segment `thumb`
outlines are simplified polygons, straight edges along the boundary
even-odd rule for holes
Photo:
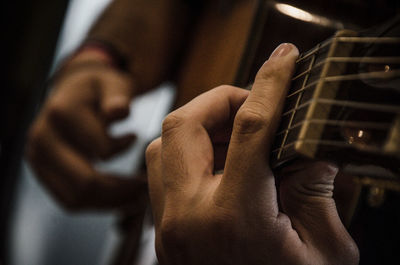
[[[355,249],[353,241],[347,232],[339,217],[333,197],[334,179],[339,169],[331,163],[323,162],[301,161],[282,170],[280,178],[281,178],[279,187],[281,210],[288,215],[294,227],[304,241],[312,243],[323,252],[328,253],[335,249],[340,249],[347,248]]]
[[[130,108],[130,104],[133,94],[133,88],[132,83],[128,77],[124,75],[119,73],[112,72],[110,73],[106,73],[103,77],[103,81],[101,85],[100,107],[101,115],[103,115],[107,122],[111,122],[128,116]]]
[[[299,161],[298,162],[288,166],[280,171],[280,183],[279,187],[280,193],[280,200],[284,211],[289,212],[296,216],[301,215],[303,211],[298,207],[305,204],[318,210],[324,211],[328,210],[336,210],[333,199],[334,180],[338,171],[337,167],[327,162]]]

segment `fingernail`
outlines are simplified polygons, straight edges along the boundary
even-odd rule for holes
[[[274,50],[270,56],[270,58],[279,57],[285,56],[286,55],[290,53],[295,47],[293,44],[288,43],[285,43],[281,44]]]

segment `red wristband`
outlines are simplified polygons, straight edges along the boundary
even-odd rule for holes
[[[87,43],[83,45],[72,54],[66,61],[63,66],[65,66],[64,67],[77,62],[97,61],[106,65],[117,67],[114,60],[113,56],[105,49],[100,45],[92,43]]]
[[[126,59],[113,45],[108,43],[108,42],[100,40],[95,40],[91,39],[93,40],[88,40],[77,50],[75,54],[78,54],[84,51],[96,52],[97,53],[102,57],[99,58],[104,58],[106,62],[122,71],[127,71],[128,67]]]

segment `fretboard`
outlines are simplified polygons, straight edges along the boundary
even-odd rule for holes
[[[288,92],[279,128],[272,148],[271,161],[274,166],[278,166],[284,162],[290,160],[299,154],[309,157],[314,158],[319,151],[329,148],[346,150],[350,148],[363,150],[372,153],[390,153],[388,145],[392,147],[392,155],[400,154],[400,146],[393,147],[395,140],[389,140],[396,119],[400,119],[400,98],[399,83],[391,84],[392,80],[398,80],[400,73],[400,55],[398,49],[394,54],[382,52],[376,53],[373,48],[383,51],[396,50],[400,42],[400,38],[392,37],[373,38],[369,37],[356,37],[356,32],[344,30],[339,32],[332,38],[318,45],[308,52],[301,55],[297,61],[296,71],[292,80],[291,86]],[[372,136],[387,140],[379,143],[366,141]],[[379,87],[379,82],[383,82],[387,88],[382,92]],[[356,117],[360,113],[365,113],[366,117]],[[370,54],[365,51],[366,47],[371,50]],[[369,90],[364,92],[365,87]]]

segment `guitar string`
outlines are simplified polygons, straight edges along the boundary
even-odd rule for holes
[[[388,72],[382,71],[377,71],[365,73],[351,74],[346,75],[328,76],[323,79],[326,82],[347,81],[361,79],[378,79],[380,78],[385,79],[389,79],[394,78],[400,76],[400,69],[396,69]]]
[[[329,45],[334,41],[337,41],[343,43],[368,43],[389,44],[400,43],[400,38],[396,37],[334,37],[324,42],[319,44],[314,48],[312,50],[300,55],[296,62],[296,63],[300,63],[302,61],[315,54],[323,48],[327,47]]]
[[[284,145],[283,147],[277,148],[271,151],[271,153],[275,153],[280,151],[280,149],[286,149],[290,147],[295,145],[297,143],[313,144],[318,145],[326,145],[338,147],[344,148],[343,147],[353,148],[357,145],[355,144],[344,141],[321,140],[313,139],[298,139],[300,140],[296,140]],[[379,147],[363,145],[363,151],[365,151],[380,154],[385,153],[383,149]]]
[[[323,48],[331,44],[334,40],[338,41],[342,43],[382,43],[387,44],[400,43],[400,38],[394,37],[334,37],[323,43],[318,45],[310,51],[304,54],[300,55],[299,59],[295,63],[298,64],[307,59],[311,56],[315,55]],[[392,63],[391,61],[391,57],[379,57],[384,60],[388,60],[388,63]],[[300,76],[313,69],[309,69],[296,76]],[[351,57],[329,57],[326,59],[333,58],[353,58]],[[361,60],[367,57],[359,57]],[[314,66],[317,67],[321,65],[321,63]],[[373,56],[368,58],[374,58]],[[397,61],[393,62],[397,64]]]
[[[383,112],[391,112],[395,113],[400,114],[400,107],[393,105],[385,105],[373,103],[360,102],[341,100],[323,99],[312,99],[302,104],[283,114],[282,117],[292,112],[305,107],[309,105],[314,101],[318,103],[335,105],[352,107]],[[337,126],[341,126],[345,125],[345,122],[338,122],[330,120],[313,121],[307,120],[302,121],[304,122],[312,122],[317,123],[315,122],[325,123]],[[359,123],[358,125],[362,125],[364,129],[366,125],[379,129],[377,127],[381,126],[380,130],[381,129],[389,129],[391,125],[387,125],[373,124],[371,123],[367,124],[363,124]],[[293,130],[297,127],[302,125],[298,123],[284,130],[277,133],[276,136],[283,133],[287,134]],[[278,150],[282,151],[285,146],[281,146]],[[334,81],[339,79],[335,77]],[[379,76],[381,76],[378,72]],[[354,75],[352,78],[354,79]]]
[[[389,72],[381,71],[370,72],[366,73],[362,73],[347,75],[327,76],[329,77],[320,78],[293,92],[287,95],[286,98],[288,98],[308,89],[315,85],[319,82],[322,81],[327,82],[348,81],[362,79],[377,79],[379,78],[386,79],[398,77],[400,74],[400,68],[398,71],[397,69]]]
[[[394,113],[399,114],[400,112],[400,106],[396,105],[392,105],[382,104],[375,103],[361,102],[346,100],[327,99],[323,98],[317,98],[315,99],[311,99],[292,109],[282,114],[282,117],[287,115],[294,111],[296,111],[314,103],[320,103],[324,104],[337,105],[347,107],[351,107],[359,109],[371,110],[376,111],[390,113]]]
[[[349,63],[392,63],[400,63],[400,58],[396,57],[329,57],[324,59],[316,65],[310,63],[309,68],[296,76],[292,81],[296,80],[328,62]],[[362,73],[349,75],[340,75],[329,78],[320,78],[308,85],[303,87],[287,96],[287,98],[304,91],[313,86],[322,80],[328,82],[343,81],[364,78],[385,78],[396,77],[398,71],[389,75],[385,72]],[[324,43],[324,45],[320,45],[315,49],[300,57],[295,63],[299,65],[303,61],[316,54],[324,47],[332,43],[334,39],[341,42],[351,42],[374,43],[395,43],[400,42],[400,38],[370,38],[348,37],[341,37],[337,38],[334,38]],[[308,122],[331,124],[338,126],[339,125],[364,125],[363,129],[367,126],[376,128],[388,129],[390,125],[385,125],[374,123],[367,123],[343,121],[325,120],[308,120]],[[325,100],[318,100],[321,102],[325,101],[325,103],[338,104],[362,107],[366,107],[370,109],[371,106],[378,107],[381,111],[382,105],[376,104],[368,104],[349,101]],[[303,121],[292,126],[278,133],[287,133],[304,123],[306,121]],[[289,144],[287,144],[274,150],[279,152]],[[288,113],[302,107],[298,106],[287,112]],[[324,144],[324,140],[315,140],[320,144]],[[342,146],[344,143],[347,147],[349,143],[339,142]],[[330,144],[334,143],[331,140]],[[396,111],[400,111],[397,108]]]
[[[341,62],[359,63],[357,62],[364,63],[385,63],[387,64],[392,63],[396,63],[394,64],[400,63],[400,57],[382,57],[384,56],[378,57],[371,57],[365,56],[367,57],[329,57],[326,59],[330,62],[336,62],[343,63]]]
[[[296,62],[296,64],[297,64],[305,60],[311,56],[314,55],[321,50],[321,49],[326,47],[336,40],[342,43],[368,43],[389,44],[400,43],[400,38],[396,37],[335,37],[317,45],[316,48],[312,49],[312,50],[300,55]]]
[[[300,63],[307,59],[311,56],[315,55],[323,48],[329,45],[336,39],[342,42],[357,42],[384,43],[393,43],[400,42],[400,38],[389,37],[385,38],[381,37],[374,38],[368,37],[338,37],[330,39],[322,44],[318,44],[315,48],[310,51],[300,55],[296,61],[296,65],[300,65]],[[400,57],[327,57],[320,62],[308,69],[296,75],[292,80],[293,81],[310,72],[330,61],[331,62],[348,62],[353,63],[357,62],[372,63],[399,63]],[[296,93],[291,93],[288,97],[295,94]],[[251,87],[251,84],[248,85]]]
[[[303,61],[316,54],[321,50],[331,44],[331,43],[333,39],[329,39],[331,40],[324,42],[326,43],[319,44],[310,51],[307,52],[299,55],[299,57],[296,61],[296,62],[294,63],[299,64]]]
[[[356,127],[365,129],[384,130],[389,129],[391,125],[390,123],[369,122],[357,121],[340,120],[326,119],[305,119],[294,124],[286,129],[284,129],[276,133],[275,135],[278,136],[284,133],[295,129],[306,123],[329,125],[331,125],[341,127]]]
[[[400,114],[400,107],[392,105],[385,105],[383,110],[382,105],[370,103],[349,101],[338,100],[326,99],[312,99],[307,102],[302,104],[297,108],[299,109],[303,108],[309,105],[313,102],[329,104],[342,106],[346,106],[358,108],[362,109],[373,110],[383,112]],[[358,124],[354,121],[347,121],[338,122],[334,120],[324,119],[319,120],[315,119],[306,119],[302,121],[293,125],[288,128],[278,132],[274,135],[278,136],[283,133],[287,134],[294,130],[302,124],[307,122],[314,123],[325,123],[329,125],[333,125],[339,127],[345,126],[347,122],[347,126],[353,127],[357,125],[361,126],[363,128],[368,127],[371,129],[389,129],[390,125],[381,124],[377,123],[365,123],[359,122]],[[282,143],[284,142],[282,138]],[[281,116],[285,116],[285,114]]]
[[[281,143],[281,147],[286,141],[286,139],[288,136],[289,131],[287,131],[283,136]],[[312,56],[310,59],[310,66],[308,67],[312,67],[312,64],[313,66],[317,57],[316,56]],[[288,126],[292,126],[291,125],[295,117],[294,116],[295,112],[292,112],[294,113],[290,116]],[[298,107],[301,102],[301,98],[299,95],[296,100],[295,107]],[[310,78],[310,75],[306,75],[303,81],[303,86],[307,83],[309,78]],[[318,49],[317,50],[322,46],[320,45],[318,45]],[[281,154],[279,152],[278,156],[279,158]]]
[[[298,74],[294,77],[293,76],[292,81],[294,81],[309,73],[318,68],[321,67],[327,63],[365,63],[370,64],[368,63],[387,64],[399,64],[400,62],[400,57],[328,57],[314,65],[310,68]]]

